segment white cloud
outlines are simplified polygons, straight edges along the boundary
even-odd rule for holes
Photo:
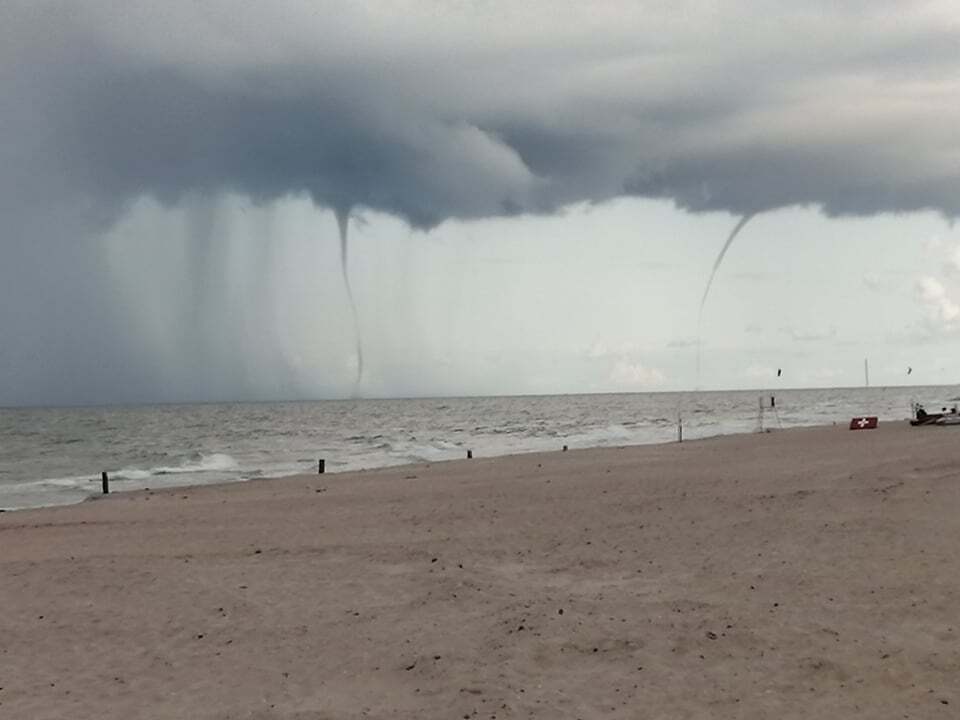
[[[933,234],[924,241],[923,242],[922,246],[924,250],[929,253],[938,253],[943,248],[944,240],[940,234]]]
[[[585,352],[586,356],[591,359],[601,359],[609,356],[610,352],[609,348],[604,343],[597,341],[587,348]]]
[[[612,368],[609,378],[612,383],[620,387],[646,387],[662,385],[666,380],[665,375],[659,369],[645,366],[639,362],[632,362],[621,359]]]
[[[917,281],[917,292],[919,300],[926,310],[928,316],[940,329],[947,330],[953,329],[960,318],[960,306],[952,298],[944,285],[937,278],[930,276],[924,276]]]
[[[942,275],[950,277],[960,276],[960,239],[935,235],[922,243],[922,247],[926,253],[932,256],[935,262],[939,264]]]
[[[960,271],[960,242],[950,248],[947,254],[947,273],[954,274]]]
[[[623,342],[615,346],[612,346],[600,341],[596,341],[585,350],[586,357],[593,360],[614,358],[627,359],[639,355],[643,352],[643,348],[639,343],[633,342]]]
[[[622,342],[614,346],[600,341],[596,341],[584,351],[588,360],[600,362],[609,367],[607,378],[608,385],[614,389],[639,388],[663,385],[667,381],[663,372],[657,368],[647,366],[643,360],[644,350],[637,342]]]

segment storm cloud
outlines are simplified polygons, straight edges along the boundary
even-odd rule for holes
[[[743,3],[600,3],[579,7],[553,3],[365,3],[283,2],[243,7],[219,2],[122,3],[7,2],[3,20],[5,197],[24,207],[22,189],[47,204],[80,208],[102,222],[142,193],[176,204],[186,193],[236,191],[262,201],[302,191],[327,208],[363,206],[399,215],[416,227],[430,227],[447,219],[552,211],[566,203],[632,194],[671,199],[684,208],[747,214],[792,204],[813,204],[838,215],[933,209],[953,218],[960,208],[960,103],[955,14],[949,3],[862,3],[835,10],[833,4]]]
[[[0,7],[0,205],[3,216],[5,322],[25,326],[8,307],[24,262],[36,272],[47,252],[22,246],[75,242],[104,233],[144,196],[171,208],[232,193],[262,205],[291,195],[308,195],[320,208],[382,211],[424,230],[448,220],[551,213],[574,202],[599,202],[626,195],[666,199],[691,212],[725,211],[740,217],[791,205],[811,205],[832,216],[934,210],[951,219],[960,213],[960,67],[956,8],[949,2],[790,3],[786,2],[470,2],[276,2],[238,6],[235,2],[54,2],[13,0]]]

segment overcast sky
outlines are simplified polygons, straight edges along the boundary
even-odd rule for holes
[[[535,2],[411,0],[357,2],[56,2],[7,0],[0,13],[0,404],[575,392],[857,385],[869,356],[874,384],[957,383],[960,316],[960,123],[960,11],[953,2]],[[750,216],[721,263],[701,315],[697,315],[707,279],[730,231]],[[346,265],[357,322],[342,273],[338,213],[347,228]]]

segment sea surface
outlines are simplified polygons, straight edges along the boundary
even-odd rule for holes
[[[760,430],[760,399],[768,406],[763,413],[763,429],[772,429],[848,422],[853,415],[871,414],[886,420],[907,420],[913,400],[924,402],[929,409],[953,404],[960,394],[960,386],[926,387],[854,388],[775,391],[776,411],[769,409],[770,391],[743,391],[370,400],[0,409],[0,508],[11,509],[78,502],[100,493],[100,471],[109,471],[112,491],[234,481],[316,471],[318,458],[324,458],[327,472],[464,458],[468,448],[477,457],[552,450],[668,442],[677,440],[678,417],[682,418],[684,439]]]

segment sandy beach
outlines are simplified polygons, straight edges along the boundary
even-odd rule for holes
[[[857,433],[840,426],[718,438],[659,446],[577,450],[215,486],[120,494],[74,506],[0,514],[0,717],[19,720],[169,718],[236,719],[459,718],[955,718],[960,710],[960,428],[909,428],[904,422]]]

